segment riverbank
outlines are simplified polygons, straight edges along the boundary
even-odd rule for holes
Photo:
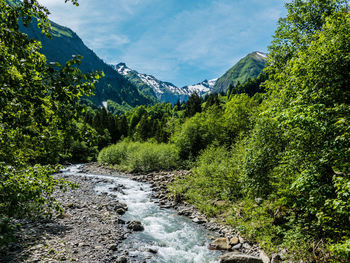
[[[66,192],[56,191],[53,196],[62,204],[63,214],[55,214],[52,219],[41,219],[37,221],[25,220],[19,220],[15,222],[22,225],[16,233],[18,239],[16,243],[11,244],[8,250],[4,251],[0,255],[0,262],[8,263],[29,262],[103,262],[117,262],[121,260],[125,251],[119,251],[119,245],[126,237],[127,231],[119,222],[121,216],[114,210],[122,205],[112,197],[105,195],[99,195],[94,191],[94,187],[100,181],[89,178],[73,176],[62,174],[57,175],[79,185],[78,189],[68,189]]]

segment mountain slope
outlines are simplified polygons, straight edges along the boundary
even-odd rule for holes
[[[35,21],[27,28],[21,25],[21,31],[30,37],[39,40],[42,44],[42,52],[46,57],[48,62],[58,62],[62,64],[73,57],[71,55],[82,55],[83,59],[81,64],[79,67],[83,72],[100,71],[104,71],[105,77],[101,78],[96,85],[96,89],[94,90],[95,96],[89,98],[97,105],[102,105],[102,101],[112,100],[117,103],[122,104],[123,102],[133,106],[145,104],[150,104],[156,101],[155,97],[147,96],[138,90],[137,87],[128,80],[119,74],[109,65],[102,60],[90,49],[85,45],[78,35],[68,28],[59,25],[53,22],[51,22],[53,30],[52,35],[52,40],[43,35],[37,27]]]
[[[176,103],[178,100],[183,101],[187,100],[192,93],[197,92],[200,96],[211,91],[214,86],[216,80],[204,81],[200,83],[193,85],[187,86],[180,88],[171,83],[161,81],[151,75],[143,74],[131,69],[127,67],[125,63],[120,63],[112,67],[119,73],[124,76],[131,82],[137,86],[144,94],[151,96],[156,96],[161,102],[165,102]]]
[[[204,80],[203,82],[196,84],[188,86],[182,87],[182,89],[187,91],[188,94],[191,94],[195,92],[199,95],[201,96],[205,94],[210,93],[213,89],[217,80],[218,79],[214,79],[210,80]]]
[[[254,52],[249,54],[241,60],[230,69],[221,77],[217,81],[212,92],[214,93],[227,92],[231,84],[236,85],[239,81],[241,84],[245,82],[250,78],[255,78],[261,73],[265,66],[266,60],[267,55],[261,52]]]

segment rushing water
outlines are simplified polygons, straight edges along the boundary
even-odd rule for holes
[[[121,202],[127,204],[128,210],[123,217],[125,221],[140,220],[145,229],[141,232],[134,232],[125,240],[124,245],[128,250],[131,257],[136,260],[133,262],[148,262],[153,263],[157,262],[172,263],[212,263],[217,262],[219,252],[208,250],[209,241],[208,236],[209,232],[202,227],[194,223],[189,219],[185,217],[177,215],[175,210],[171,209],[161,209],[151,198],[152,191],[150,184],[134,181],[126,177],[85,174],[80,172],[81,165],[76,165],[63,170],[64,173],[81,176],[91,177],[97,179],[103,179],[96,185],[95,190],[99,193],[107,193],[114,196]],[[121,185],[123,185],[123,189],[122,193],[109,190]],[[149,251],[157,252],[155,254]]]

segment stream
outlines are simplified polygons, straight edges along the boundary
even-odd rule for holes
[[[76,176],[88,177],[96,181],[95,191],[100,194],[107,194],[113,196],[119,201],[128,205],[128,211],[123,215],[122,219],[126,221],[131,221],[136,220],[140,221],[144,227],[144,231],[131,233],[123,243],[122,246],[129,251],[129,256],[133,262],[166,263],[211,263],[218,262],[218,257],[221,253],[217,251],[212,251],[208,249],[210,232],[200,225],[193,223],[189,218],[178,215],[174,209],[165,209],[158,206],[155,199],[151,199],[152,192],[151,185],[147,183],[139,182],[134,181],[124,176],[114,176],[87,174],[81,172],[82,165],[75,165],[62,170],[63,173]],[[114,191],[110,189],[121,188],[123,191]]]

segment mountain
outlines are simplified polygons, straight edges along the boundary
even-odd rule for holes
[[[235,86],[238,82],[243,83],[250,79],[255,78],[261,73],[265,66],[267,54],[257,51],[249,54],[238,62],[221,77],[217,80],[212,92],[213,93],[227,92],[231,84]]]
[[[42,44],[42,48],[41,52],[46,56],[48,62],[58,62],[63,65],[68,60],[72,58],[72,55],[82,55],[83,59],[81,65],[78,66],[83,72],[102,71],[105,73],[105,77],[101,78],[96,85],[96,89],[94,91],[95,95],[89,98],[96,105],[101,106],[104,101],[111,100],[119,104],[127,104],[131,106],[146,105],[156,102],[155,96],[145,94],[137,88],[138,87],[116,72],[111,66],[107,64],[101,59],[90,49],[85,45],[78,35],[68,28],[57,24],[51,21],[52,29],[52,40],[43,35],[37,27],[37,23],[33,18],[33,23],[31,23],[29,27],[20,26],[21,31],[26,34],[30,38],[39,40]]]
[[[127,67],[125,63],[120,63],[112,67],[119,73],[127,78],[127,79],[138,87],[138,89],[149,96],[156,96],[159,101],[164,102],[176,103],[179,99],[181,101],[186,101],[192,93],[196,92],[200,95],[203,95],[211,91],[215,84],[216,80],[204,81],[200,83],[193,85],[187,86],[180,88],[171,83],[161,81],[151,75],[143,74],[136,71]]]
[[[213,89],[217,80],[218,79],[214,79],[210,80],[204,80],[203,82],[196,84],[188,86],[183,87],[182,89],[187,91],[186,92],[189,94],[191,94],[195,92],[201,96],[210,93]]]

